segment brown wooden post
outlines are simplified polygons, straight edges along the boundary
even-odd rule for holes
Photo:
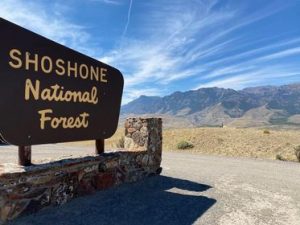
[[[95,152],[96,154],[100,154],[104,153],[104,145],[105,147],[104,139],[97,139],[96,142],[96,151]]]
[[[31,164],[31,146],[19,146],[18,152],[19,160],[18,158],[19,165],[24,166],[30,166]]]

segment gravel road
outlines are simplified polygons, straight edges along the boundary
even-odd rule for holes
[[[265,224],[276,225],[300,225],[300,164],[287,162],[210,156],[188,153],[164,152],[163,157],[163,174],[135,184],[128,184],[89,196],[76,199],[69,203],[57,208],[47,208],[36,214],[19,219],[9,224],[18,225],[92,225],[110,224],[133,225],[155,225],[159,224],[166,225],[214,224],[225,225],[261,225]],[[1,154],[9,150],[0,148]],[[76,148],[66,148],[66,153]],[[87,152],[89,150],[81,149]]]

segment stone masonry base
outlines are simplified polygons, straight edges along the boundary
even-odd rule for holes
[[[65,203],[76,197],[94,193],[96,191],[102,190],[125,183],[135,182],[150,176],[160,174],[161,170],[162,132],[162,121],[158,118],[129,118],[125,124],[125,149],[121,151],[106,153],[96,156],[90,156],[82,158],[68,159],[55,162],[27,167],[0,165],[0,225],[17,217],[35,212],[45,207],[52,205],[60,205]]]

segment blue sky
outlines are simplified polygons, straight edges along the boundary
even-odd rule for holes
[[[183,91],[213,86],[238,89],[251,86],[287,84],[300,81],[300,0],[240,0],[110,0],[55,0],[51,1],[43,0],[0,0],[0,16],[74,49],[84,53],[120,69],[125,76],[125,84],[123,104],[128,102],[142,95],[152,95],[162,96],[170,94],[175,91]]]

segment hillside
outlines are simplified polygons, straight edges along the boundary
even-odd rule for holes
[[[291,126],[296,127],[300,126],[300,84],[289,84],[291,85],[275,86],[252,87],[237,91],[232,89],[216,88],[202,88],[197,90],[184,92],[176,92],[170,95],[164,97],[142,96],[122,107],[121,114],[121,118],[140,115],[147,116],[160,116],[166,119],[166,127],[179,127],[218,126],[223,125],[239,127],[264,126]]]

